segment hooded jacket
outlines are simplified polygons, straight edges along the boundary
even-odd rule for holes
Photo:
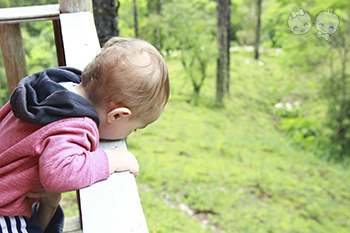
[[[31,214],[31,207],[38,199],[31,199],[26,197],[28,192],[38,192],[45,189],[54,192],[63,192],[75,190],[88,186],[98,181],[106,179],[110,176],[108,159],[106,153],[102,150],[97,150],[99,139],[98,127],[99,118],[91,102],[83,97],[64,88],[59,82],[67,82],[81,83],[81,71],[73,68],[61,67],[54,69],[48,69],[22,79],[18,86],[13,93],[10,100],[0,111],[0,216],[17,216],[22,215],[29,218]]]

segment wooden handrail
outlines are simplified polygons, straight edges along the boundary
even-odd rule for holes
[[[82,69],[99,53],[100,47],[93,18],[91,0],[59,0],[59,4],[52,5],[11,8],[0,9],[0,40],[10,92],[16,87],[20,79],[28,75],[22,38],[21,34],[20,23],[47,20],[52,20],[54,25],[55,37],[59,64],[70,66]],[[66,220],[66,224],[64,232],[75,233],[120,232],[131,232],[148,233],[147,224],[143,212],[139,196],[135,179],[129,172],[115,173],[108,179],[97,183],[89,187],[80,190],[80,198],[81,220],[78,216]],[[126,149],[126,145],[125,140],[113,142],[101,142],[99,148],[104,149],[113,149],[117,144],[122,148]],[[83,224],[83,232],[81,228],[81,221]]]
[[[53,20],[58,19],[60,14],[59,5],[57,4],[53,4],[53,5],[31,6],[24,7],[4,8],[0,8],[0,24],[9,24],[14,23],[31,22],[36,21]]]

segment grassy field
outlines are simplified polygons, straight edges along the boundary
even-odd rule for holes
[[[251,54],[238,54],[232,55],[231,94],[226,100],[224,108],[218,108],[214,106],[215,86],[215,67],[210,67],[208,76],[197,104],[191,102],[191,85],[182,71],[180,63],[175,60],[168,60],[171,82],[171,96],[165,111],[159,120],[145,129],[132,134],[127,140],[129,150],[135,154],[140,164],[140,172],[137,181],[145,215],[151,233],[190,232],[280,232],[287,233],[326,232],[350,232],[350,171],[339,164],[331,164],[296,146],[279,129],[280,120],[275,113],[275,104],[279,102],[294,101],[301,101],[303,111],[311,114],[310,119],[314,122],[324,118],[325,107],[314,101],[319,85],[316,77],[311,77],[305,81],[300,80],[298,75],[291,76],[282,70],[272,57],[263,59],[259,63],[251,58]],[[63,204],[68,216],[78,214],[71,193],[64,195]]]

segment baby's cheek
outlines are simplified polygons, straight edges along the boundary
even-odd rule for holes
[[[334,33],[336,30],[336,26],[333,26],[333,28],[329,28],[329,33]]]

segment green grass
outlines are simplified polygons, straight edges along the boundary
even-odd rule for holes
[[[255,232],[305,232],[350,232],[350,197],[349,170],[340,165],[330,164],[319,158],[294,146],[278,129],[274,113],[274,104],[281,101],[301,100],[305,112],[318,114],[309,117],[313,119],[324,119],[325,106],[319,105],[315,109],[314,94],[318,89],[317,80],[302,81],[296,74],[293,80],[280,68],[273,58],[263,58],[264,65],[260,65],[246,54],[234,54],[232,58],[231,95],[226,99],[224,108],[216,108],[214,104],[215,88],[215,66],[209,68],[209,74],[197,105],[191,103],[191,85],[177,61],[172,60],[168,61],[171,81],[171,97],[163,114],[159,120],[145,129],[132,134],[127,141],[129,150],[135,154],[140,164],[140,172],[137,181],[148,227],[151,233],[170,232]]]

